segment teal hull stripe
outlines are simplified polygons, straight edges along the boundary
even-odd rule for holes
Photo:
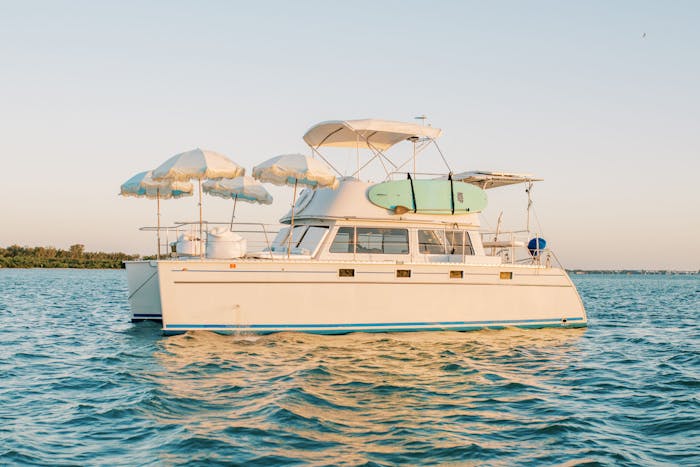
[[[167,329],[201,329],[205,328],[214,329],[232,328],[241,329],[256,329],[263,330],[270,329],[345,328],[373,328],[377,329],[394,328],[401,330],[405,330],[410,327],[420,327],[420,329],[439,327],[446,327],[475,326],[479,327],[488,326],[497,326],[507,324],[518,325],[531,323],[552,324],[560,325],[563,323],[559,320],[543,319],[529,319],[527,320],[501,320],[481,321],[459,322],[417,322],[395,323],[363,323],[335,324],[331,323],[327,324],[260,324],[242,325],[220,324],[172,324],[167,326]],[[567,322],[583,322],[583,317],[573,317],[571,318],[565,318]]]
[[[321,329],[288,328],[288,329],[273,328],[269,329],[253,329],[250,327],[237,327],[233,326],[225,328],[207,329],[216,333],[229,334],[239,332],[251,332],[255,334],[270,334],[278,332],[292,331],[323,335],[344,334],[356,332],[375,333],[401,332],[444,331],[476,331],[485,329],[496,330],[505,329],[508,327],[514,327],[524,329],[553,328],[580,328],[588,326],[585,322],[579,322],[562,324],[560,321],[554,322],[541,322],[537,324],[486,325],[476,326],[432,327],[410,327],[400,328],[384,327],[362,328],[343,328]],[[164,328],[162,332],[166,335],[173,335],[182,334],[188,330],[193,329],[178,329]]]

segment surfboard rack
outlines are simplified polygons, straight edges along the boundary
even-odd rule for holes
[[[453,216],[455,211],[454,194],[454,185],[452,176],[452,172],[448,173],[448,178],[450,182],[450,193],[451,209],[451,213]]]
[[[473,185],[451,179],[447,180],[427,179],[415,179],[410,173],[404,180],[383,182],[372,186],[368,192],[368,197],[371,202],[396,214],[411,212],[418,214],[455,215],[481,211],[486,207],[487,201],[486,193],[481,189]]]
[[[410,173],[407,173],[407,177],[410,183],[411,192],[413,207],[413,212],[417,214],[417,206],[415,192],[413,181],[412,177],[411,177]]]

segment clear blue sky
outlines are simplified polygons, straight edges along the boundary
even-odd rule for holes
[[[440,144],[455,170],[490,169],[536,173],[547,180],[535,189],[536,210],[547,238],[567,267],[700,269],[700,193],[700,3],[691,1],[487,2],[374,1],[220,2],[0,1],[0,152],[5,170],[0,189],[0,244],[66,246],[80,242],[90,250],[116,250],[147,253],[154,241],[136,227],[155,223],[155,202],[117,197],[118,186],[136,172],[154,167],[171,155],[198,146],[222,152],[248,168],[275,154],[305,150],[301,136],[310,125],[326,119],[379,118],[406,120],[423,113],[445,132]],[[502,206],[507,226],[522,224],[524,199],[521,187],[490,191],[492,210],[485,216],[492,224]],[[291,191],[275,187],[276,207],[241,206],[239,219],[275,221],[288,207]],[[163,202],[164,222],[195,218],[194,199]],[[227,219],[230,202],[205,197],[207,217]]]

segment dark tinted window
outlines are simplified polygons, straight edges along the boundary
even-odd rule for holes
[[[354,253],[354,227],[342,227],[338,229],[338,230],[329,251],[332,253]]]
[[[407,254],[409,250],[408,243],[408,229],[366,228],[357,228],[357,253],[386,254]]]
[[[357,228],[355,233],[354,227],[340,227],[337,232],[329,251],[332,253],[351,253],[388,254],[407,254],[409,251],[408,240],[408,229],[366,228]],[[357,239],[356,246],[354,239]]]

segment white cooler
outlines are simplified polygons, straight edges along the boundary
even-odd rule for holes
[[[216,227],[210,230],[207,237],[206,254],[206,258],[217,259],[225,259],[240,258],[245,255],[247,248],[247,240],[241,236],[231,231],[226,227]]]

